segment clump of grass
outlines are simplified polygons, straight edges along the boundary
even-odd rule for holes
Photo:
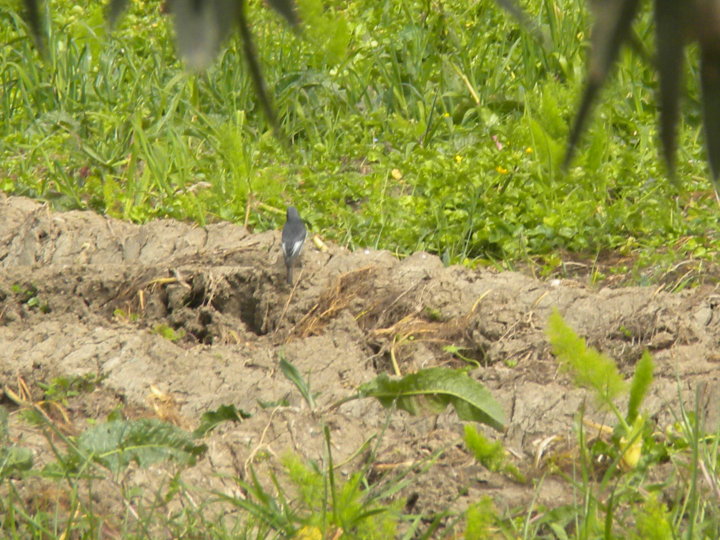
[[[527,480],[516,465],[508,461],[506,452],[500,441],[491,441],[482,434],[471,424],[464,425],[464,441],[469,450],[472,452],[476,460],[489,470],[495,472],[501,472],[516,481],[524,484]]]
[[[153,329],[153,333],[157,334],[166,339],[173,342],[178,341],[185,337],[185,329],[174,329],[166,324],[162,324],[157,324]]]

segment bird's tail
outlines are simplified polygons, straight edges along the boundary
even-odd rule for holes
[[[293,284],[293,269],[292,264],[288,264],[286,265],[287,271],[287,283],[291,285]]]

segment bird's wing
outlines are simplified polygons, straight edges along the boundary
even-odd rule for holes
[[[301,238],[291,243],[283,243],[282,246],[283,252],[286,258],[293,258],[297,256],[300,252],[303,246],[305,239],[305,235]]]

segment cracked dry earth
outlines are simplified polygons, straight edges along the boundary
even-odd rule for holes
[[[228,222],[201,228],[166,219],[140,226],[85,212],[54,212],[44,205],[21,197],[0,198],[0,379],[15,392],[22,381],[36,400],[43,396],[39,385],[59,376],[96,374],[102,381],[92,390],[67,401],[68,431],[84,430],[88,419],[102,419],[118,408],[129,418],[154,416],[163,410],[184,428],[195,428],[201,413],[229,403],[253,415],[240,423],[225,423],[207,436],[208,451],[196,466],[182,473],[189,485],[233,493],[232,477],[246,475],[251,462],[266,481],[269,468],[280,470],[279,457],[289,450],[319,462],[325,456],[321,422],[330,426],[334,459],[344,476],[362,467],[369,454],[357,451],[375,434],[374,479],[412,470],[411,481],[399,494],[414,512],[458,511],[487,494],[501,510],[534,503],[551,507],[570,502],[574,494],[558,476],[547,475],[538,486],[519,484],[479,466],[461,445],[463,426],[452,410],[430,418],[388,411],[372,400],[354,400],[334,409],[328,407],[383,372],[392,373],[391,355],[404,373],[431,366],[462,366],[467,364],[444,350],[446,345],[460,346],[462,355],[481,364],[470,375],[487,386],[506,411],[508,431],[498,435],[514,462],[532,479],[545,475],[547,457],[575,445],[574,421],[578,410],[587,399],[587,415],[599,424],[613,422],[603,413],[593,410],[587,392],[573,386],[551,356],[543,329],[554,306],[572,327],[592,345],[614,357],[628,376],[645,348],[653,352],[657,374],[644,408],[662,427],[674,421],[680,398],[692,409],[698,388],[707,429],[716,428],[720,409],[720,296],[711,284],[672,295],[652,288],[591,289],[571,280],[542,281],[517,273],[445,267],[437,257],[419,252],[401,261],[386,251],[350,251],[332,246],[322,252],[308,241],[301,276],[294,290],[285,284],[277,230],[256,235]],[[12,441],[33,448],[37,466],[54,459],[45,439],[11,415]],[[314,413],[277,367],[282,354],[309,380],[318,404]],[[154,487],[169,480],[169,471],[162,467],[129,470],[125,482]],[[107,497],[96,494],[98,506],[112,512],[117,501],[109,484]],[[166,409],[152,407],[152,386],[172,402]],[[439,449],[445,449],[432,467],[420,473],[423,461]],[[178,339],[169,341],[157,328],[171,328]],[[267,408],[262,403],[287,403]],[[2,403],[13,411],[10,399]]]

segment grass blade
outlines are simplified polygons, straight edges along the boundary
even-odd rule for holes
[[[281,353],[280,368],[286,378],[292,382],[296,386],[311,409],[315,409],[315,404],[314,399],[310,390],[309,384],[305,381],[300,373],[294,365],[286,360]]]

